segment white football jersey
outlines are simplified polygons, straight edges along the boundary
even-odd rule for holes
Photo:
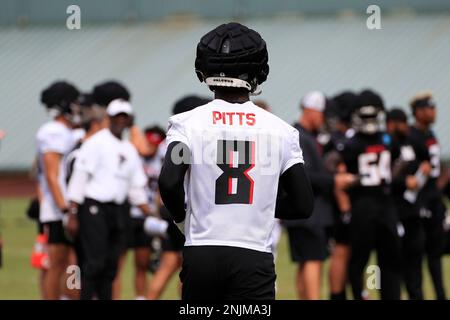
[[[89,174],[89,179],[85,187],[84,193],[84,197],[93,199],[104,203],[109,202],[113,202],[117,204],[123,204],[129,196],[130,192],[133,188],[144,188],[147,180],[143,169],[141,160],[135,147],[128,141],[119,139],[113,135],[109,129],[102,129],[83,143],[78,153],[73,172],[74,176],[78,170]],[[78,198],[79,194],[78,189],[72,179],[69,184],[68,190],[68,196],[70,200],[81,203],[85,200]]]
[[[70,129],[61,123],[56,121],[50,121],[41,126],[37,133],[36,138],[39,171],[38,178],[39,185],[43,195],[40,205],[40,222],[44,223],[48,222],[57,221],[62,219],[62,214],[58,208],[49,189],[45,175],[45,168],[43,164],[43,157],[46,152],[54,152],[62,155],[59,172],[58,181],[64,196],[66,196],[66,155],[72,150],[75,145],[76,141],[71,129]]]
[[[187,145],[190,150],[190,166],[185,179],[185,187],[187,202],[187,211],[184,226],[187,246],[216,245],[240,247],[265,252],[271,252],[271,234],[275,221],[274,216],[279,177],[286,170],[296,163],[303,163],[303,158],[299,143],[299,134],[297,130],[276,116],[258,107],[249,101],[242,104],[233,104],[217,99],[191,111],[172,116],[169,120],[167,143],[178,141]],[[170,155],[175,163],[181,160],[176,150]]]

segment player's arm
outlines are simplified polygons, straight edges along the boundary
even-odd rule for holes
[[[99,158],[101,157],[101,153],[97,145],[91,145],[88,140],[81,146],[73,163],[72,173],[68,182],[67,192],[67,196],[70,202],[70,212],[76,212],[79,205],[83,203],[85,199],[85,192],[88,184],[94,173],[98,170]]]
[[[442,193],[444,195],[447,197],[449,196],[450,186],[450,173],[449,168],[444,164],[446,163],[441,163],[441,171],[436,183],[438,188]]]
[[[336,201],[338,208],[341,213],[346,213],[350,211],[351,209],[351,202],[349,196],[347,192],[341,189],[335,189],[334,193]]]
[[[341,214],[341,218],[344,223],[348,223],[351,216],[351,201],[348,193],[345,189],[339,188],[335,188],[334,193],[335,198],[337,206]],[[337,166],[336,171],[338,174],[347,172],[347,169],[344,163],[345,162],[340,162]]]
[[[151,209],[150,206],[147,194],[147,188],[148,178],[145,173],[142,161],[138,155],[137,151],[134,156],[132,174],[130,182],[130,187],[128,193],[128,198],[131,204],[132,205],[138,207],[145,216],[150,216],[159,217],[158,213]]]
[[[140,128],[136,125],[132,125],[130,128],[129,133],[129,137],[130,141],[134,146],[137,150],[140,155],[145,157],[151,155],[155,153],[155,147],[151,146],[147,141],[143,133]]]
[[[158,213],[151,210],[150,205],[147,198],[145,187],[138,186],[134,186],[130,188],[130,190],[128,196],[130,203],[140,209],[142,213],[146,216],[150,216],[159,217]]]
[[[415,179],[413,175],[408,175],[407,172],[409,166],[415,165],[403,160],[401,156],[401,147],[398,143],[394,143],[390,148],[391,154],[392,170],[391,168],[392,176],[392,180],[391,184],[392,192],[399,194],[407,189],[413,190],[416,189],[415,183]]]
[[[277,218],[286,220],[305,219],[311,216],[314,206],[314,199],[310,181],[305,171],[304,165],[302,163],[298,163],[287,169],[280,177],[279,186],[279,193],[277,201],[275,216]]]
[[[189,167],[189,160],[190,152],[188,146],[181,142],[174,141],[169,144],[162,169],[160,174],[158,183],[159,183],[160,194],[163,202],[171,214],[175,223],[180,223],[184,221],[186,212],[185,211],[185,203],[184,180],[185,175]]]
[[[54,152],[45,152],[43,158],[45,170],[45,178],[49,187],[49,189],[56,204],[61,211],[67,208],[66,202],[59,184],[60,166],[62,159],[62,155],[58,153]]]
[[[75,237],[78,233],[79,229],[78,216],[79,207],[84,201],[85,195],[85,191],[90,175],[87,171],[78,169],[76,165],[77,161],[74,162],[74,168],[68,183],[68,195],[69,203],[68,214],[65,216],[63,221],[66,231],[71,237]]]

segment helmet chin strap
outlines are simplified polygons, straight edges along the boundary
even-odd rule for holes
[[[215,86],[230,87],[241,88],[245,88],[250,91],[251,91],[251,86],[248,82],[241,79],[226,77],[209,77],[205,79],[205,83],[209,86]]]

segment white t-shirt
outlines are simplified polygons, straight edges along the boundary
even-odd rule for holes
[[[128,141],[119,139],[112,134],[109,129],[102,129],[87,140],[81,147],[78,153],[73,172],[73,177],[78,170],[83,171],[90,176],[85,186],[84,197],[93,199],[102,202],[113,202],[117,204],[123,204],[129,195],[130,191],[134,188],[144,188],[146,184],[146,177],[143,169],[141,160],[135,147]],[[74,196],[76,187],[71,178],[68,194],[69,199],[78,202],[85,199],[78,199]]]
[[[187,213],[185,223],[186,246],[212,245],[235,246],[265,252],[271,252],[271,234],[275,221],[274,215],[279,177],[286,170],[296,163],[304,163],[299,141],[299,134],[297,130],[276,116],[258,107],[249,101],[243,104],[233,104],[217,99],[191,111],[172,116],[169,120],[169,128],[167,136],[167,143],[179,141],[187,145],[191,153],[191,163],[185,179],[185,188],[187,199]],[[182,161],[173,157],[173,161]]]
[[[73,136],[75,141],[77,141],[77,142],[84,138],[86,134],[86,132],[85,130],[81,128],[77,128],[72,131]]]
[[[72,149],[76,142],[73,135],[72,130],[61,123],[56,121],[50,121],[41,126],[36,135],[37,150],[39,166],[38,182],[43,195],[40,205],[40,222],[44,223],[48,222],[57,221],[62,219],[62,214],[54,201],[45,177],[45,168],[43,162],[43,157],[45,153],[54,152],[62,155],[62,160],[60,164],[58,180],[60,186],[63,194],[66,198],[66,156]]]

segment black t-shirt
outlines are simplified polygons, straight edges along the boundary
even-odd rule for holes
[[[390,136],[383,132],[372,135],[368,135],[357,133],[347,141],[341,153],[347,168],[348,172],[359,176],[359,182],[349,190],[350,197],[354,198],[367,195],[372,196],[389,196],[392,179],[391,159],[397,157],[395,153]]]
[[[436,183],[440,173],[440,147],[437,139],[432,130],[422,131],[415,127],[411,127],[409,138],[413,146],[417,156],[417,161],[420,163],[424,161],[429,161],[432,168],[431,172],[426,184],[419,193],[418,201],[425,205],[435,200],[441,196]]]

